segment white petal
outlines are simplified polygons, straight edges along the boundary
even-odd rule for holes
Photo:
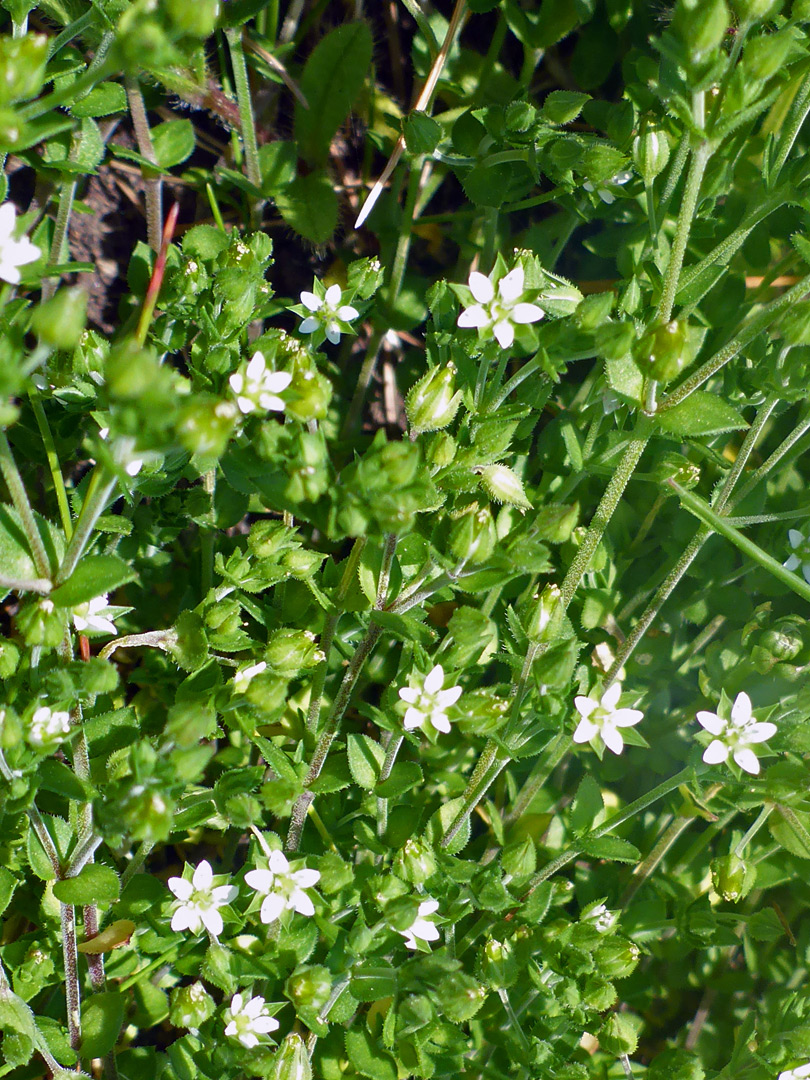
[[[410,930],[408,931],[401,931],[402,935],[405,939],[405,944],[408,949],[414,950],[418,947],[416,941]]]
[[[5,281],[10,284],[17,284],[21,281],[21,276],[18,269],[12,264],[4,259],[0,264],[0,279]]]
[[[269,868],[272,873],[278,875],[285,875],[289,873],[289,863],[285,855],[280,850],[273,850],[270,854],[268,861]]]
[[[16,218],[16,207],[12,202],[7,202],[0,205],[0,240],[8,240],[11,236],[15,228]]]
[[[605,204],[610,205],[615,202],[615,196],[607,188],[602,188],[597,191],[598,196]]]
[[[255,410],[255,403],[249,398],[243,396],[237,397],[237,404],[240,410],[244,414],[249,414]]]
[[[410,704],[415,704],[419,699],[421,695],[419,689],[408,687],[404,687],[399,690],[399,697],[404,701]]]
[[[237,1033],[237,1027],[236,1023],[232,1019],[224,1029],[224,1034],[228,1037],[234,1037]]]
[[[721,719],[718,715],[708,711],[701,711],[697,713],[696,718],[703,728],[716,736],[720,736],[726,729],[727,725],[727,721]]]
[[[804,562],[802,565],[802,572],[806,582],[810,585],[810,562]]]
[[[316,885],[320,879],[320,871],[313,869],[304,868],[295,872],[291,876],[293,881],[301,888],[310,888]]]
[[[303,320],[299,327],[299,332],[306,334],[311,333],[318,329],[321,325],[320,319],[310,316]]]
[[[306,916],[311,916],[315,914],[315,909],[312,900],[306,893],[299,889],[295,889],[290,897],[291,905],[295,911]]]
[[[573,741],[577,743],[584,743],[590,741],[594,736],[598,734],[600,730],[598,726],[588,719],[583,717],[576,729],[573,736]]]
[[[333,321],[326,326],[326,336],[328,341],[332,344],[336,345],[340,342],[341,330],[338,324]]]
[[[494,298],[495,292],[493,284],[488,277],[477,271],[472,271],[469,276],[468,283],[471,292],[475,300],[480,304],[488,304]]]
[[[406,730],[413,730],[421,727],[425,720],[425,716],[418,708],[410,707],[406,712],[403,720],[403,724]]]
[[[251,1049],[258,1045],[258,1038],[252,1031],[246,1031],[239,1035],[239,1042],[245,1047]]]
[[[748,725],[744,733],[744,738],[747,743],[758,743],[766,741],[774,735],[777,731],[777,726],[769,722],[758,722]]]
[[[427,942],[439,939],[440,933],[437,927],[432,923],[422,919],[417,918],[411,928],[411,933],[416,937]]]
[[[267,893],[272,888],[274,881],[274,876],[270,870],[261,868],[249,871],[245,876],[245,881],[248,886],[261,893]]]
[[[214,937],[218,937],[223,932],[223,920],[218,910],[214,909],[211,909],[201,912],[201,918],[204,925]]]
[[[73,620],[75,629],[80,632],[85,630],[89,625],[88,621],[84,618],[74,613]]]
[[[582,696],[576,696],[574,700],[575,707],[583,718],[589,717],[595,710],[599,708],[599,702],[588,697]]]
[[[176,932],[181,932],[187,929],[191,929],[195,922],[199,927],[199,919],[195,911],[188,907],[184,906],[179,908],[173,915],[171,922],[171,929]]]
[[[740,747],[733,752],[733,756],[734,760],[738,766],[749,774],[756,775],[760,774],[760,763],[754,751],[747,747]]]
[[[633,709],[623,708],[615,711],[612,715],[610,719],[612,725],[619,728],[636,726],[642,719],[644,715],[642,711]]]
[[[750,699],[745,692],[740,692],[737,696],[731,710],[731,723],[737,727],[741,727],[750,722],[752,715],[752,708]]]
[[[340,303],[342,292],[341,286],[333,284],[326,290],[325,299],[326,304],[333,308]]]
[[[101,618],[97,616],[88,620],[87,625],[90,628],[98,632],[102,632],[112,634],[116,634],[116,628],[113,622],[109,619]]]
[[[194,891],[194,885],[189,881],[179,877],[170,877],[167,883],[168,887],[177,898],[182,901],[188,900]],[[33,719],[36,720],[36,713]]]
[[[284,898],[279,894],[269,894],[262,903],[260,915],[262,923],[269,924],[276,920],[286,908],[286,904]]]
[[[459,316],[457,322],[458,326],[464,328],[481,328],[488,325],[490,321],[489,315],[484,308],[478,305],[475,305],[462,311]]]
[[[307,309],[314,312],[319,310],[322,305],[322,300],[313,293],[308,291],[302,291],[300,295],[300,301]]]
[[[728,759],[729,749],[727,745],[718,739],[714,739],[709,745],[704,752],[702,760],[706,763],[711,764],[716,764],[724,762]]]
[[[797,569],[801,564],[801,559],[796,554],[792,554],[783,564],[784,567],[790,571]]]
[[[230,1006],[231,1015],[241,1012],[243,1005],[243,998],[242,994],[237,992],[237,993],[233,995]]]
[[[435,729],[442,733],[450,733],[451,727],[448,717],[442,712],[438,712],[434,711],[430,717],[431,722]]]
[[[241,373],[237,372],[232,374],[229,378],[229,384],[234,393],[239,394],[242,392],[244,384],[244,379]]]
[[[359,311],[351,305],[344,305],[338,308],[336,313],[338,318],[344,321],[349,322],[358,317],[359,315]]]
[[[510,311],[510,317],[515,323],[522,324],[528,324],[536,322],[544,318],[544,311],[538,305],[529,303],[517,303]]]
[[[594,186],[590,181],[583,182],[583,189],[591,193],[594,191]]]
[[[417,914],[420,919],[433,914],[439,909],[439,902],[433,899],[429,899],[420,903],[418,909]]]
[[[209,889],[212,883],[213,875],[211,866],[207,860],[203,860],[196,868],[192,877],[192,883],[195,890],[200,891],[205,891]]]
[[[514,302],[521,296],[524,291],[524,272],[522,266],[517,266],[500,280],[498,287],[498,291],[501,298],[508,303]]]
[[[263,390],[267,392],[278,393],[283,392],[290,384],[292,380],[291,373],[284,371],[275,371],[267,374],[263,381],[262,386]]]
[[[224,885],[218,886],[213,889],[211,894],[214,901],[219,905],[229,904],[238,897],[238,889],[230,885]]]
[[[621,683],[616,681],[603,693],[601,700],[601,707],[607,711],[613,711],[621,695],[622,690]]]
[[[788,536],[791,547],[796,548],[803,544],[804,540],[804,536],[801,531],[794,529],[789,529]]]
[[[493,333],[502,349],[510,348],[514,341],[514,329],[510,321],[504,319],[496,323],[493,328]]]
[[[264,1007],[264,998],[260,994],[251,998],[244,1007],[244,1014],[253,1019],[257,1018],[261,1013]]]
[[[261,1034],[267,1034],[278,1029],[280,1025],[278,1020],[274,1017],[266,1016],[258,1016],[253,1023],[254,1030]]]
[[[441,664],[434,666],[426,676],[423,684],[425,693],[430,694],[434,694],[441,690],[444,680],[444,672]]]
[[[248,381],[255,382],[260,381],[266,369],[266,364],[265,359],[262,353],[257,351],[253,356],[247,366],[246,373]]]
[[[285,402],[280,398],[272,394],[261,394],[259,398],[259,402],[262,408],[266,411],[283,411],[285,408]]]
[[[462,694],[462,686],[456,686],[440,691],[436,696],[437,704],[443,708],[445,708],[456,703]]]
[[[601,736],[603,741],[607,748],[617,755],[622,752],[624,745],[623,739],[621,733],[614,727],[610,724],[605,724],[601,731]]]

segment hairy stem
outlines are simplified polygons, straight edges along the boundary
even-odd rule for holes
[[[41,578],[51,578],[50,563],[36,523],[30,502],[5,432],[0,431],[0,470],[6,483],[13,503],[19,515],[36,569]]]
[[[125,77],[125,86],[130,112],[139,152],[148,161],[156,167],[154,173],[144,167],[142,171],[144,185],[147,231],[147,239],[150,247],[156,252],[160,250],[163,220],[162,201],[163,178],[158,171],[158,164],[147,116],[145,105],[139,82],[136,77],[129,75]]]

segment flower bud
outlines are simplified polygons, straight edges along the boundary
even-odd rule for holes
[[[177,434],[180,442],[191,453],[218,457],[222,454],[234,429],[238,414],[235,406],[230,401],[219,401],[213,398],[206,400],[198,397],[186,404],[181,411],[177,426]]]
[[[649,185],[665,168],[669,159],[669,144],[664,132],[648,129],[633,140],[632,153],[634,163],[644,181],[645,185]]]
[[[531,509],[531,504],[526,496],[521,479],[507,466],[500,464],[495,464],[482,467],[478,470],[480,474],[481,484],[490,497],[501,503],[507,503],[523,509]]]
[[[305,1044],[300,1035],[293,1033],[288,1035],[274,1055],[272,1070],[269,1076],[269,1080],[312,1080],[312,1071]]]
[[[635,1053],[638,1042],[638,1033],[634,1019],[630,1014],[620,1013],[613,1013],[608,1018],[598,1033],[600,1048],[610,1054],[618,1056],[623,1054],[628,1055]]]
[[[166,10],[174,28],[178,33],[188,35],[202,40],[210,36],[214,31],[219,10],[219,0],[166,0]]]
[[[460,560],[467,562],[478,563],[486,561],[493,552],[497,539],[495,525],[488,507],[481,509],[474,507],[469,511],[456,523],[451,534],[450,547],[453,554]]]
[[[304,668],[312,667],[322,659],[323,655],[318,648],[314,635],[310,631],[282,628],[275,631],[271,637],[265,652],[265,658],[268,664],[277,674],[286,678],[292,678]]]
[[[16,617],[16,626],[28,646],[40,645],[47,647],[56,647],[63,639],[65,623],[65,611],[54,607],[53,602],[46,598],[22,605]]]
[[[329,970],[321,965],[313,965],[294,972],[287,980],[285,992],[297,1011],[306,1010],[318,1012],[326,1005],[332,990],[332,979]]]
[[[263,559],[270,558],[282,552],[296,543],[295,534],[284,522],[266,520],[252,523],[248,539],[248,548],[256,556]]]
[[[496,990],[506,988],[514,984],[518,976],[518,964],[511,946],[508,941],[500,942],[491,938],[485,944],[479,955],[479,963],[480,971],[483,981],[492,989]]]
[[[712,884],[716,893],[728,902],[735,902],[745,897],[752,889],[755,883],[757,874],[756,867],[748,863],[732,852],[731,854],[712,860],[711,865]]]
[[[325,556],[316,552],[296,549],[285,552],[281,561],[283,566],[291,576],[297,580],[304,580],[311,577],[320,568]]]
[[[502,870],[512,878],[520,879],[533,874],[536,868],[537,858],[535,845],[529,837],[511,844],[504,849],[501,859]]]
[[[20,658],[20,649],[14,642],[8,639],[0,639],[0,679],[4,680],[7,679],[16,672]]]
[[[170,996],[170,1010],[169,1015],[171,1023],[178,1027],[196,1030],[208,1019],[213,1015],[216,1009],[216,1004],[200,981],[196,981],[189,986],[174,989]]]
[[[694,488],[700,480],[700,467],[681,455],[673,453],[665,453],[654,466],[653,474],[662,487],[667,480],[672,479],[688,490]]]
[[[436,988],[436,995],[440,1010],[446,1018],[456,1023],[463,1023],[469,1020],[479,1011],[487,996],[487,989],[463,971],[446,976],[440,980]]]
[[[724,0],[678,0],[672,20],[671,28],[689,54],[692,63],[699,63],[712,51],[720,45],[731,23],[730,13]]]
[[[662,383],[667,383],[681,371],[686,362],[687,327],[683,321],[671,320],[670,322],[655,327],[640,339],[634,350],[634,358],[643,374]]]
[[[31,327],[43,343],[57,349],[73,349],[77,347],[85,329],[88,294],[82,287],[62,288],[49,300],[39,305],[32,314]]]
[[[747,42],[743,59],[743,67],[746,74],[753,80],[764,81],[776,74],[783,66],[792,44],[792,36],[785,33],[775,33],[752,38]]]
[[[16,101],[22,101],[35,97],[44,84],[45,68],[48,56],[48,35],[29,33],[22,37],[0,36],[0,105]]]
[[[312,420],[322,420],[326,417],[333,390],[332,384],[326,376],[315,370],[299,369],[294,372],[292,380],[285,394],[285,413],[304,424]]]
[[[431,846],[422,838],[409,838],[398,854],[395,861],[395,873],[415,885],[424,884],[436,871],[436,860]]]
[[[224,633],[233,632],[241,627],[241,607],[238,601],[231,599],[224,599],[211,606],[205,611],[204,622],[211,629]]]
[[[562,622],[563,610],[561,603],[561,591],[558,585],[552,583],[546,585],[541,594],[536,599],[536,603],[527,623],[526,632],[529,640],[535,643],[552,641],[558,636]]]
[[[406,396],[405,405],[407,417],[413,431],[419,433],[443,429],[451,423],[455,416],[462,398],[461,391],[455,391],[455,380],[456,368],[451,362],[443,368],[432,368],[413,386]]]
[[[778,13],[783,5],[783,0],[732,0],[732,5],[740,23],[751,23],[758,20],[769,18]],[[793,14],[796,18],[796,5],[794,4]]]
[[[426,453],[428,463],[438,468],[444,468],[452,463],[456,454],[457,444],[454,438],[446,432],[440,432],[435,435]]]
[[[585,983],[582,994],[583,1003],[594,1010],[602,1012],[611,1007],[617,999],[617,992],[612,983],[594,976],[590,976]]]
[[[640,951],[636,944],[615,936],[602,941],[597,948],[595,954],[595,963],[598,971],[605,979],[620,979],[629,976],[638,964]]]

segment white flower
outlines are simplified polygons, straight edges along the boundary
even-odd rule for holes
[[[807,1080],[810,1076],[810,1061],[804,1065],[798,1066],[790,1070],[781,1072],[777,1080]]]
[[[440,936],[438,928],[428,917],[434,914],[438,909],[439,905],[438,901],[429,899],[419,904],[417,916],[410,928],[404,931],[399,931],[405,939],[406,948],[413,950],[417,949],[417,939],[426,942],[436,941]]]
[[[598,932],[605,933],[611,929],[616,921],[616,914],[608,909],[605,904],[598,904],[582,912],[581,917],[582,921],[589,921],[593,922]]]
[[[805,580],[810,584],[810,534],[806,539],[801,531],[792,528],[788,533],[789,542],[793,552],[785,562],[784,567],[791,571],[801,568]]]
[[[0,205],[0,279],[12,284],[19,284],[20,278],[19,267],[37,260],[42,251],[25,236],[18,240],[14,238],[16,219],[16,208],[11,202]]]
[[[301,291],[300,302],[312,313],[300,323],[299,332],[307,334],[324,327],[327,339],[333,344],[339,343],[341,334],[340,322],[347,323],[360,316],[358,310],[350,305],[341,305],[342,290],[336,283],[327,289],[323,298],[310,291]]]
[[[207,860],[203,860],[195,869],[191,881],[177,876],[168,879],[168,887],[177,899],[173,902],[174,912],[171,923],[171,930],[176,931],[190,930],[197,935],[203,926],[215,937],[222,933],[223,921],[218,908],[231,902],[238,894],[236,887],[229,885],[213,886],[213,871]]]
[[[86,603],[77,606],[72,609],[73,622],[76,630],[81,632],[88,630],[97,632],[115,634],[116,628],[111,618],[104,617],[103,613],[111,609],[107,599],[106,593]]]
[[[70,717],[68,711],[52,711],[48,706],[41,706],[34,713],[31,719],[29,728],[28,739],[31,745],[40,747],[70,733]]]
[[[254,676],[258,675],[265,671],[267,667],[267,663],[263,661],[239,670],[235,673],[233,680],[233,689],[239,692],[244,692],[247,688]]]
[[[268,371],[264,355],[257,350],[248,364],[244,372],[236,372],[229,377],[229,384],[236,397],[238,407],[243,414],[249,414],[260,408],[266,411],[284,411],[284,402],[278,395],[288,387],[292,379],[291,373]]]
[[[232,999],[229,1010],[231,1019],[225,1028],[225,1035],[236,1039],[245,1047],[251,1049],[258,1045],[263,1036],[279,1028],[279,1022],[268,1014],[263,996],[255,996],[245,1001],[241,993],[235,993]]]
[[[458,326],[465,328],[484,328],[492,326],[492,332],[503,350],[513,345],[515,335],[514,324],[528,324],[536,322],[543,318],[545,313],[538,305],[520,301],[524,291],[524,270],[518,265],[498,282],[497,293],[491,279],[478,271],[471,271],[467,284],[473,296],[478,303],[462,311],[458,318]]]
[[[740,768],[752,775],[760,773],[760,763],[752,746],[765,741],[777,732],[776,724],[768,722],[758,722],[753,718],[751,702],[747,694],[741,691],[737,696],[732,707],[730,721],[711,712],[703,711],[697,712],[697,719],[701,726],[716,737],[708,746],[703,755],[703,761],[709,764],[717,764],[727,761],[729,753]]]
[[[123,467],[128,476],[135,478],[141,470],[145,460],[131,455],[135,445],[135,439],[125,437],[117,440],[112,445],[112,451],[113,457],[117,464]],[[109,427],[99,429],[99,436],[106,441],[109,434]]]
[[[597,187],[589,181],[584,181],[583,186],[584,190],[596,193],[600,200],[609,205],[615,201],[616,196],[611,190],[611,186],[618,186],[623,185],[633,178],[633,173],[628,171],[621,171]]]
[[[581,718],[573,736],[575,743],[590,742],[598,735],[606,747],[615,754],[620,754],[624,746],[624,741],[619,728],[635,726],[643,717],[643,711],[616,707],[621,691],[621,684],[615,681],[602,696],[601,702],[589,697],[581,696],[575,697],[574,704]]]
[[[262,922],[267,924],[277,919],[286,910],[292,910],[306,916],[314,916],[315,910],[311,897],[304,890],[312,887],[320,880],[320,872],[313,869],[290,870],[289,862],[281,851],[273,850],[269,856],[267,869],[260,868],[249,871],[245,876],[246,883],[253,889],[264,897],[261,907],[260,916]]]
[[[411,706],[405,712],[403,723],[406,730],[413,730],[422,727],[426,721],[430,722],[437,731],[447,733],[451,730],[450,723],[445,710],[458,701],[463,689],[459,686],[442,689],[444,681],[444,672],[441,665],[436,665],[424,678],[421,687],[407,687],[399,690],[399,697]]]

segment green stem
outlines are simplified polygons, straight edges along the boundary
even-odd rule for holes
[[[80,1006],[81,996],[78,972],[78,960],[76,934],[75,910],[73,906],[60,903],[60,915],[65,984],[67,1021],[70,1044],[77,1051],[81,1043],[81,1017]]]
[[[389,779],[399,751],[404,740],[404,736],[397,736],[392,734],[389,740],[385,757],[377,783],[382,783]],[[377,798],[377,837],[383,838],[387,826],[388,798]]]
[[[78,181],[76,176],[62,180],[51,246],[47,264],[46,272],[65,262],[69,254],[68,235],[69,224]],[[42,285],[42,298],[45,302],[55,294],[58,284],[57,276],[48,276]],[[78,157],[78,150],[82,143],[81,135],[73,132],[69,160],[75,162]]]
[[[104,471],[97,465],[91,478],[83,504],[74,531],[55,579],[55,584],[60,585],[71,575],[88,544],[97,521],[106,507],[117,482],[115,477],[103,479]]]
[[[72,539],[73,525],[63,477],[51,430],[38,391],[33,386],[29,392],[29,396],[45,449],[58,506],[62,526],[67,540]]]
[[[443,837],[439,845],[446,850],[456,837],[486,793],[508,763],[509,757],[498,759],[499,748],[491,740],[484,749],[469,780],[462,799],[462,805]]]
[[[125,868],[121,876],[121,888],[124,889],[128,883],[141,869],[154,846],[154,841],[144,840],[141,843],[137,851]]]
[[[25,533],[37,572],[41,578],[51,578],[51,570],[49,560],[37,526],[29,499],[5,432],[0,431],[0,470],[8,488],[13,503],[19,515],[22,528]]]
[[[775,808],[775,804],[765,804],[754,822],[744,835],[735,849],[734,853],[737,857],[741,857],[750,842],[766,822],[768,818]]]
[[[162,195],[163,179],[158,171],[158,164],[147,116],[145,105],[139,82],[136,77],[127,75],[125,79],[125,86],[128,103],[139,152],[147,160],[155,166],[155,173],[143,167],[142,172],[144,187],[148,244],[155,252],[159,252],[161,246],[163,225]]]
[[[572,740],[567,732],[560,732],[547,747],[545,756],[538,760],[517,795],[511,809],[504,819],[504,826],[508,828],[519,820],[545,785],[550,775],[559,764],[572,745]]]
[[[370,335],[360,373],[346,416],[341,432],[341,439],[348,439],[353,432],[359,420],[368,387],[372,377],[385,333],[385,330],[374,328]]]
[[[810,73],[805,77],[793,102],[787,119],[786,126],[781,135],[779,151],[770,172],[769,178],[771,185],[777,180],[780,173],[810,110]]]
[[[669,322],[671,315],[690,232],[695,215],[700,188],[705,170],[712,152],[711,144],[706,141],[700,143],[694,153],[686,181],[682,203],[659,302],[656,312],[656,321],[661,324]]]
[[[784,456],[794,447],[796,443],[810,431],[810,410],[789,435],[766,460],[744,483],[735,501],[735,506],[743,501],[759,482],[766,477]]]
[[[251,183],[261,191],[262,181],[255,125],[247,70],[242,42],[242,28],[231,27],[226,29],[225,34],[229,47],[234,77],[234,83],[239,111],[241,133],[245,154],[246,175]],[[257,217],[261,205],[253,207],[252,216]]]

